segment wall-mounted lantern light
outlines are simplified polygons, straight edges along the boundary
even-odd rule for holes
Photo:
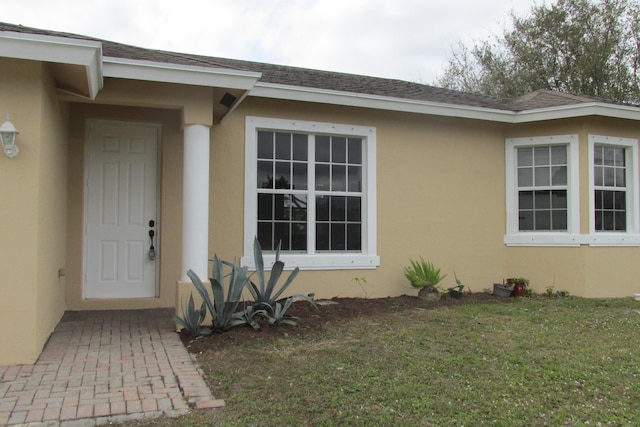
[[[19,150],[15,142],[17,136],[19,132],[17,130],[10,120],[9,114],[7,112],[6,120],[0,127],[0,138],[4,150],[4,154],[9,158],[14,158],[18,155]]]

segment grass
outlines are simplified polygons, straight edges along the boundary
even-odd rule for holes
[[[181,418],[145,421],[148,425],[295,426],[304,425],[323,426],[344,425],[445,426],[640,425],[640,303],[630,299],[600,300],[576,298],[524,298],[510,304],[487,303],[425,310],[414,310],[382,317],[347,321],[331,329],[322,338],[307,342],[288,337],[269,344],[226,348],[200,355],[199,359],[214,395],[228,403],[224,410],[198,411]]]

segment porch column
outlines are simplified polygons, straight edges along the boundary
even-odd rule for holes
[[[184,126],[183,192],[182,263],[182,281],[189,281],[186,273],[190,268],[203,280],[208,280],[208,246],[209,236],[208,232],[209,212],[209,164],[210,142],[210,127],[203,125],[191,124]]]

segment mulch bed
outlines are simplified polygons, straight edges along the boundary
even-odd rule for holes
[[[512,298],[500,298],[487,293],[466,294],[460,299],[444,297],[437,302],[429,302],[414,296],[404,295],[395,297],[377,298],[336,298],[318,301],[320,309],[316,311],[309,303],[302,301],[296,301],[286,314],[300,318],[298,326],[284,325],[272,327],[264,323],[260,332],[248,326],[235,327],[223,333],[217,333],[192,341],[188,335],[183,330],[181,337],[183,342],[190,352],[197,353],[208,351],[215,351],[230,345],[244,345],[256,342],[271,342],[284,337],[291,337],[307,339],[319,337],[323,334],[327,326],[341,323],[346,320],[367,317],[375,318],[382,315],[420,308],[425,309],[432,309],[437,307],[490,302],[511,302]]]

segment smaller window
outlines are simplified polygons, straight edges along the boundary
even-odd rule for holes
[[[618,138],[594,135],[589,135],[590,198],[590,229],[592,236],[590,244],[632,244],[627,235],[638,233],[638,174],[637,139]]]
[[[512,245],[576,245],[577,239],[575,235],[579,234],[578,171],[578,135],[507,139],[505,147],[506,177],[507,227],[504,243]]]

